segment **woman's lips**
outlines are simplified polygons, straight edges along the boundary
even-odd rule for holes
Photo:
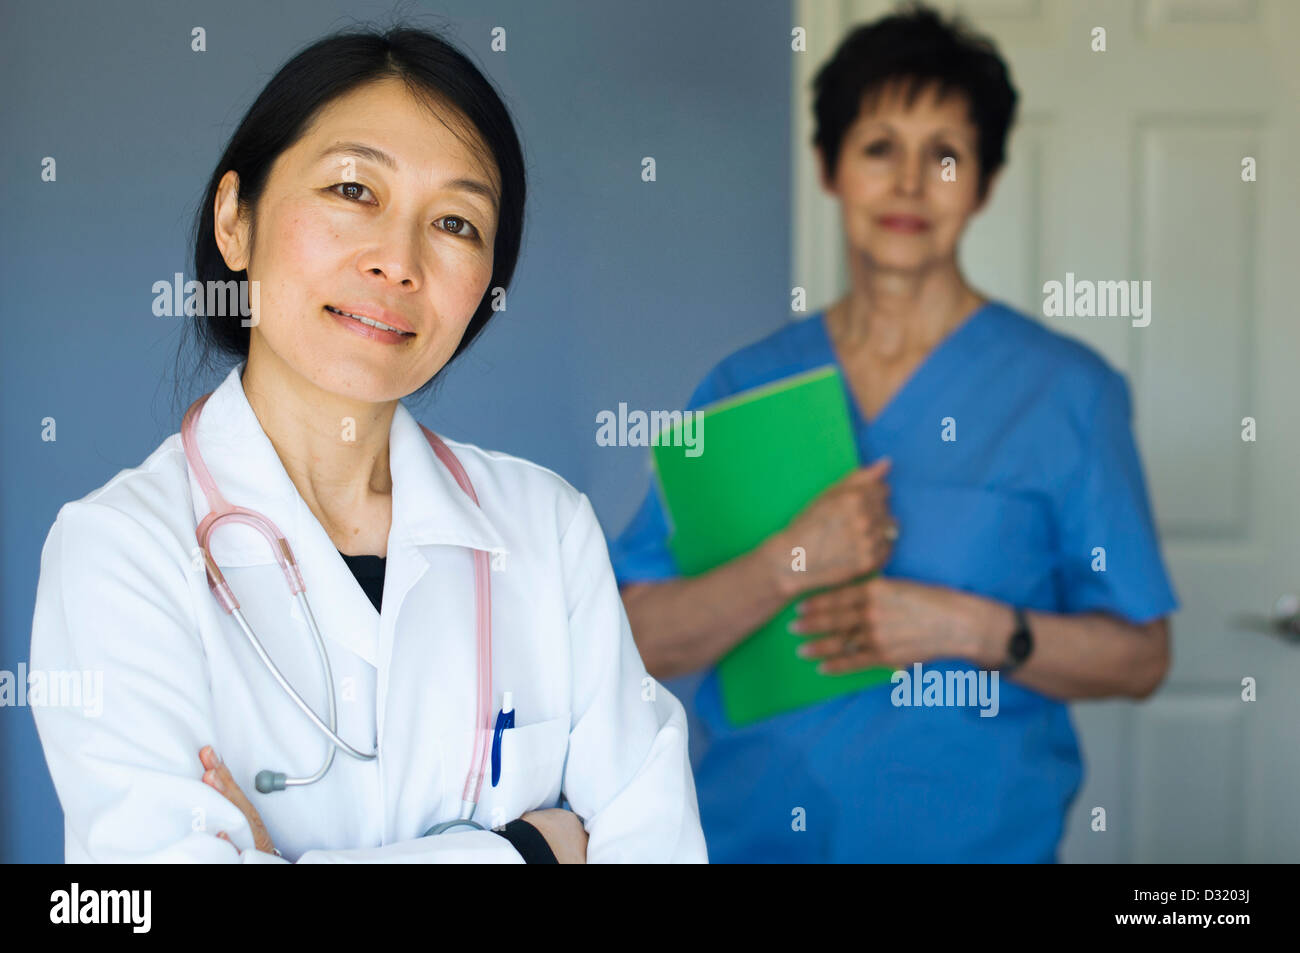
[[[337,323],[356,334],[377,342],[394,344],[404,342],[415,335],[379,328],[365,323],[330,306],[324,306],[323,310]]]
[[[882,227],[894,231],[913,233],[923,232],[930,227],[928,222],[921,218],[912,216],[892,215],[877,218],[877,223]]]

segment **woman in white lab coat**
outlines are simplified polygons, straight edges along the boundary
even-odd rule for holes
[[[206,352],[235,364],[197,414],[191,454],[211,475],[206,487],[175,433],[141,464],[60,510],[43,550],[31,648],[32,670],[103,672],[102,714],[90,718],[71,708],[34,707],[40,738],[64,811],[68,861],[354,862],[705,861],[682,705],[645,673],[620,601],[600,528],[587,498],[549,470],[518,458],[447,440],[455,462],[443,462],[400,398],[422,390],[482,329],[512,275],[522,232],[525,170],[512,121],[490,83],[457,50],[424,31],[337,34],[305,49],[274,77],[244,117],[212,177],[195,228],[195,270],[208,305],[194,323]],[[214,505],[213,489],[232,505],[261,513],[283,533],[296,557],[311,609],[305,614],[265,537],[246,525],[227,523],[209,537],[210,569],[195,532]],[[490,553],[491,699],[479,709],[475,551]],[[338,748],[285,691],[209,583],[223,577],[274,667],[354,753]],[[248,281],[249,316],[213,314],[210,282]],[[343,557],[383,557],[382,600],[377,611]],[[428,833],[461,817],[487,735],[494,750],[469,825]],[[507,691],[513,700],[514,727],[486,732]],[[284,790],[260,793],[254,780],[263,771],[291,778]],[[317,622],[332,678],[328,685],[308,617]],[[477,505],[452,472],[460,464]]]

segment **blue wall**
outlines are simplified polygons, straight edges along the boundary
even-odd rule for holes
[[[548,465],[590,496],[608,534],[621,530],[647,486],[646,451],[595,445],[595,416],[600,409],[681,407],[703,373],[722,355],[782,324],[789,310],[790,9],[788,0],[609,2],[598,0],[461,0],[402,6],[395,12],[449,33],[501,87],[519,125],[529,165],[531,196],[524,252],[509,304],[416,416],[443,433]],[[0,668],[13,672],[27,656],[41,545],[61,503],[84,495],[145,456],[178,427],[171,401],[180,320],[153,317],[151,285],[186,267],[187,224],[226,139],[260,87],[293,51],[333,29],[394,16],[392,4],[240,0],[106,4],[56,1],[4,6],[0,28],[0,87],[6,91],[0,153],[0,293],[4,339],[0,354],[0,577],[3,587]],[[28,709],[0,708],[0,861],[62,861],[62,817]],[[183,374],[185,403],[218,382]],[[490,29],[506,27],[508,52],[490,51]],[[207,29],[207,53],[189,51],[193,26]],[[640,159],[656,158],[658,182],[641,182]],[[41,182],[40,161],[57,159],[57,182]],[[57,419],[57,442],[40,440],[44,417]]]

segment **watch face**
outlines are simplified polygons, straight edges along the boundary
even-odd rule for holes
[[[1030,651],[1031,645],[1031,637],[1027,628],[1021,628],[1014,635],[1010,645],[1010,651],[1013,658],[1017,661],[1021,661],[1027,657]]]

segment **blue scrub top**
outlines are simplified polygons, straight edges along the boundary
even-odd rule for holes
[[[883,574],[973,592],[1013,605],[1056,613],[1107,611],[1137,624],[1167,615],[1179,606],[1161,556],[1131,426],[1130,396],[1124,379],[1091,349],[993,300],[976,311],[939,343],[870,424],[845,386],[861,464],[891,456],[890,507],[902,530]],[[1054,862],[1066,814],[1082,782],[1083,766],[1067,706],[1001,677],[999,713],[981,718],[978,707],[894,707],[888,683],[737,729],[723,715],[716,670],[710,667],[693,700],[703,750],[695,775],[710,860],[723,862]],[[689,409],[819,366],[837,363],[821,312],[735,352],[715,366],[692,395]],[[653,485],[627,528],[609,547],[619,585],[677,577],[658,491]],[[924,670],[975,670],[969,659],[924,661]],[[1094,571],[1095,548],[1105,548],[1105,571]],[[955,423],[956,440],[942,440],[947,417]]]

